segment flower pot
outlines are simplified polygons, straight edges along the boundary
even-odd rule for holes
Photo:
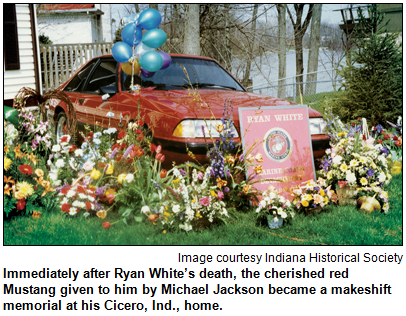
[[[340,205],[356,205],[357,201],[356,200],[357,192],[356,187],[349,186],[345,186],[347,187],[337,189],[337,196],[339,204]]]
[[[271,221],[268,217],[267,221],[268,219],[268,227],[271,229],[276,229],[282,226],[283,224],[283,219],[278,217],[276,217],[276,221],[274,217]]]

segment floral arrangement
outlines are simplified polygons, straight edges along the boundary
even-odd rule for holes
[[[24,211],[27,214],[35,215],[37,218],[43,211],[47,212],[55,206],[53,189],[50,182],[47,178],[47,170],[44,162],[41,157],[34,154],[32,149],[29,145],[22,149],[21,143],[8,145],[6,141],[4,148],[4,211],[7,216],[15,211],[19,214]],[[4,139],[8,139],[7,131],[5,132]]]
[[[154,207],[147,205],[141,208],[141,212],[156,224],[162,225],[164,229],[177,228],[187,231],[198,228],[202,225],[208,225],[212,223],[217,219],[229,217],[224,200],[224,193],[220,190],[224,185],[220,182],[216,185],[211,185],[209,179],[212,172],[212,168],[208,167],[204,174],[195,168],[191,171],[192,177],[186,176],[190,173],[191,164],[187,163],[185,169],[175,167],[170,171],[172,175],[167,177],[169,182],[163,189],[160,185],[158,191],[159,197],[162,202]]]
[[[294,206],[289,200],[279,195],[273,186],[269,186],[268,190],[262,193],[261,199],[258,204],[256,211],[257,215],[257,219],[261,222],[267,220],[270,228],[276,228],[277,223],[282,219],[284,221],[289,222],[293,219],[295,215],[295,211]]]
[[[382,125],[379,125],[372,127],[371,132],[372,136],[376,141],[376,142],[380,144],[390,152],[392,161],[402,161],[402,154],[403,150],[402,147],[403,143],[402,134],[402,117],[398,117],[397,124],[390,123],[392,122],[386,122],[390,126],[388,129],[384,129]]]
[[[331,185],[336,189],[343,188],[347,185],[358,186],[384,185],[389,183],[391,176],[388,171],[387,159],[389,152],[385,147],[378,143],[375,143],[375,139],[371,137],[368,138],[361,134],[361,126],[353,126],[349,128],[344,126],[337,118],[329,122],[328,126],[330,134],[331,143],[331,149],[327,149],[322,161],[320,175],[326,179],[327,185]]]
[[[330,189],[331,186],[326,187],[326,181],[322,178],[318,178],[317,183],[312,180],[307,181],[298,186],[292,190],[293,203],[296,207],[298,211],[308,214],[312,212],[313,210],[317,210],[316,213],[319,212],[327,205],[332,201],[337,201],[336,196],[334,191]]]

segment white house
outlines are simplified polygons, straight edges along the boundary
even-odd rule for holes
[[[39,75],[39,51],[36,26],[36,14],[34,4],[21,4],[3,3],[3,29],[4,77],[4,105],[12,106],[13,100],[15,96],[22,87],[30,87],[37,91],[42,91]]]
[[[49,37],[53,44],[78,44],[89,43],[112,42],[111,11],[111,4],[75,4],[40,4],[38,14],[38,32]]]

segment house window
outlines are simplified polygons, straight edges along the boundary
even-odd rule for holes
[[[3,6],[3,41],[4,52],[5,70],[19,70],[20,68],[19,49],[17,28],[16,9],[15,4],[5,3]]]

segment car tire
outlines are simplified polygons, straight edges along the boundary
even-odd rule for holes
[[[62,136],[67,134],[67,117],[65,113],[63,112],[62,112],[58,114],[58,115],[55,122],[55,133],[58,143],[60,140],[60,139]]]

